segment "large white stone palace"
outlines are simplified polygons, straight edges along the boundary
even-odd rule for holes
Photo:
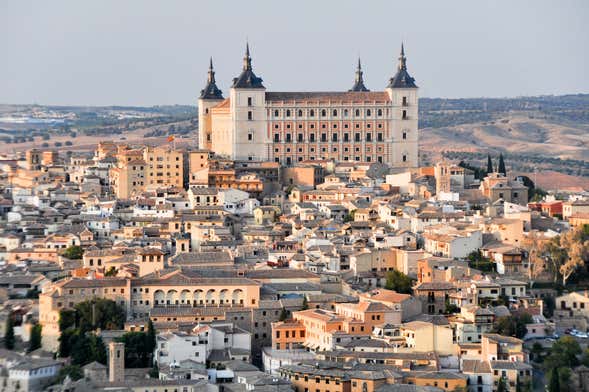
[[[418,88],[407,70],[405,53],[402,45],[396,74],[390,80],[384,91],[372,92],[365,87],[359,59],[354,86],[346,92],[267,92],[261,79],[254,74],[248,44],[241,74],[233,80],[228,99],[224,97],[216,84],[212,61],[209,68],[207,86],[202,90],[198,101],[199,121],[199,147],[234,160],[257,160],[279,162],[284,165],[291,165],[301,161],[333,159],[339,161],[382,162],[397,168],[410,168],[418,166]]]

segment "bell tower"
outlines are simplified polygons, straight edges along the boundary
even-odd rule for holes
[[[415,80],[408,74],[404,47],[402,43],[397,70],[396,74],[391,78],[385,91],[388,93],[391,103],[390,135],[387,141],[390,143],[389,161],[394,168],[415,168],[419,166],[418,147],[419,136],[418,133],[418,87],[415,83]]]
[[[124,343],[111,341],[108,346],[108,362],[109,378],[109,382],[123,382],[125,379],[124,372],[125,374],[124,358],[125,360],[125,350]]]

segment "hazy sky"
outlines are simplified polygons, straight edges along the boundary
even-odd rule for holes
[[[409,70],[421,88],[421,96],[442,97],[506,96],[589,92],[589,0],[556,0],[422,1],[408,0],[362,1],[280,0],[266,1],[150,1],[146,0],[52,1],[0,0],[0,103],[124,105],[194,104],[205,81],[209,55],[214,58],[218,84],[227,96],[230,80],[240,72],[246,37],[251,45],[254,70],[270,91],[345,90],[352,86],[357,55],[362,57],[367,87],[373,90],[383,89],[395,69],[401,40],[405,42]]]

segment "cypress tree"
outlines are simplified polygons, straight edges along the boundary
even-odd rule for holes
[[[501,153],[499,157],[499,163],[498,172],[506,176],[506,169],[503,156],[502,153]]]
[[[148,350],[152,353],[155,349],[157,344],[156,336],[156,332],[153,324],[151,320],[151,318],[148,323],[148,327],[146,339],[147,339]]]
[[[556,367],[555,369],[554,367],[550,373],[550,379],[548,391],[551,392],[560,392],[560,382],[558,368]]]
[[[13,350],[15,346],[14,324],[14,322],[11,315],[10,314],[6,322],[6,325],[4,341],[4,347],[9,350]]]
[[[283,307],[282,309],[279,317],[279,321],[284,321],[288,318],[288,314],[287,310]]]
[[[490,154],[488,154],[487,165],[487,169],[486,173],[488,174],[493,173],[493,167],[492,160]]]
[[[30,352],[38,349],[41,348],[42,334],[42,326],[39,324],[35,324],[32,329],[29,344],[28,351]]]

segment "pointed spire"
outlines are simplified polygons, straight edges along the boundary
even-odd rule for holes
[[[361,61],[360,57],[358,58],[357,69],[355,75],[355,82],[353,86],[349,91],[358,91],[362,92],[369,91],[365,86],[364,84],[363,77],[363,72],[361,66]]]
[[[233,79],[233,88],[265,88],[262,83],[262,79],[256,76],[253,71],[251,61],[250,50],[248,41],[246,41],[246,48],[245,55],[243,59],[243,68],[241,73],[238,77]]]
[[[215,74],[213,66],[213,60],[211,56],[210,58],[210,62],[208,74],[208,83],[215,83]]]
[[[404,45],[402,42],[401,46],[401,50],[399,60],[398,70],[405,70],[407,69],[406,64],[406,59],[404,49]]]
[[[401,44],[401,49],[399,58],[398,67],[396,74],[390,79],[389,83],[388,88],[417,88],[414,78],[411,77],[407,71],[406,59],[405,55],[404,44]]]
[[[249,42],[246,41],[246,51],[243,61],[244,59],[243,70],[246,71],[250,71],[252,70],[250,53],[249,46]]]
[[[208,72],[207,83],[205,87],[201,92],[200,99],[223,99],[222,91],[216,86],[215,75],[212,57],[210,57],[209,68]]]

